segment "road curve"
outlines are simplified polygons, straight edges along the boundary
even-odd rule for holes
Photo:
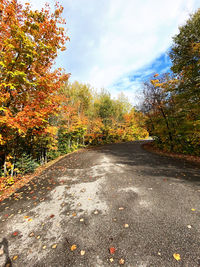
[[[175,266],[192,267],[200,267],[200,171],[198,167],[187,162],[158,155],[146,151],[141,147],[142,141],[128,143],[108,145],[99,148],[86,150],[69,155],[59,161],[18,191],[16,195],[0,203],[0,266],[35,267],[73,266],[98,267],[108,266],[151,267],[171,267]]]

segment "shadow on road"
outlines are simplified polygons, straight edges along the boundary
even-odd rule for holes
[[[102,148],[99,152],[106,154],[109,156],[113,156],[116,164],[121,164],[137,168],[137,173],[141,176],[152,176],[159,177],[163,177],[163,179],[171,178],[175,178],[180,182],[195,183],[196,185],[200,185],[200,170],[199,166],[181,159],[174,159],[170,157],[158,155],[143,149],[141,145],[145,143],[145,141],[136,141],[132,142],[119,144],[108,145]]]
[[[4,258],[2,260],[4,261],[2,267],[12,267],[12,263],[10,258],[9,255],[8,242],[6,238],[2,238],[4,239],[0,242],[0,249],[3,250],[3,255],[0,256]]]

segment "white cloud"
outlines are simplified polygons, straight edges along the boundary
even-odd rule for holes
[[[65,67],[67,71],[72,73],[71,80],[78,80],[84,82],[88,82],[92,85],[98,88],[104,87],[111,88],[111,93],[116,94],[112,84],[131,71],[137,70],[148,64],[168,49],[171,44],[173,35],[178,32],[178,26],[184,23],[192,12],[198,7],[198,0],[192,0],[131,0],[61,0],[60,2],[64,7],[64,16],[66,19],[69,37],[72,39],[67,45],[68,49],[58,57],[57,64]],[[43,0],[28,0],[33,3],[33,7],[39,8],[47,1]],[[128,87],[133,90],[135,86]]]

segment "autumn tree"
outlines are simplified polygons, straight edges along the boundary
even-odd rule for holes
[[[2,0],[0,4],[1,15],[0,24],[0,120],[0,137],[1,159],[5,162],[8,155],[15,157],[19,151],[20,144],[25,138],[28,139],[27,145],[33,146],[35,136],[50,135],[54,134],[54,129],[52,129],[49,120],[50,116],[56,112],[60,101],[57,91],[68,78],[68,75],[64,74],[61,69],[51,70],[59,51],[65,49],[64,44],[68,38],[65,34],[64,28],[60,26],[66,22],[61,18],[63,8],[56,3],[55,10],[52,14],[47,4],[41,11],[37,10],[33,11],[28,4],[24,7],[15,0]]]
[[[185,143],[185,147],[191,147],[191,152],[195,147],[196,151],[200,150],[199,146],[200,134],[200,86],[200,8],[194,14],[190,16],[189,20],[184,25],[179,28],[179,32],[173,39],[173,43],[170,55],[172,62],[172,68],[173,72],[177,75],[179,82],[173,91],[176,97],[177,109],[179,113],[179,117],[182,122],[182,126],[180,130],[183,137],[181,142]]]

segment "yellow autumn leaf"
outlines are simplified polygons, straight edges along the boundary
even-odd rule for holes
[[[193,208],[190,210],[195,211],[197,210]]]
[[[181,260],[180,254],[178,254],[174,253],[173,256],[177,261]]]
[[[19,257],[16,255],[14,257],[13,255],[13,260],[15,260]]]
[[[73,251],[77,249],[77,246],[75,244],[71,246],[71,251]]]
[[[85,251],[83,250],[80,251],[81,256],[84,256],[85,255]]]

